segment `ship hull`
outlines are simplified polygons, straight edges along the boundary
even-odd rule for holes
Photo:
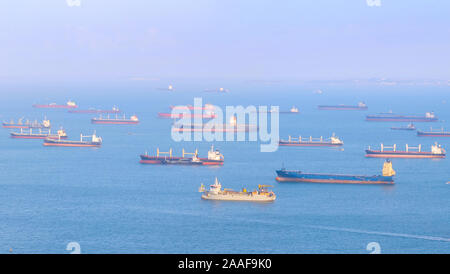
[[[384,116],[385,117],[373,116],[366,116],[366,121],[391,122],[437,122],[439,118],[414,117],[404,116],[392,116],[388,117]]]
[[[422,137],[450,137],[450,132],[424,132],[418,131],[417,134],[417,136]]]
[[[276,199],[275,195],[268,197],[270,196],[260,196],[262,197],[256,196],[246,195],[242,195],[236,194],[238,195],[226,194],[228,195],[218,194],[214,195],[210,194],[205,194],[201,195],[201,198],[205,200],[226,201],[233,201],[254,202],[272,202]]]
[[[139,156],[141,157],[140,163],[143,164],[148,164],[169,165],[223,165],[224,161],[222,160],[212,160],[205,158],[199,158],[199,161],[192,161],[192,158],[172,157],[162,157],[152,156],[143,155]]]
[[[276,180],[279,182],[293,182],[316,183],[345,184],[394,184],[393,177],[391,176],[383,176],[379,175],[371,176],[346,175],[332,174],[326,174],[302,173],[297,171],[293,171],[277,170],[277,175]]]
[[[417,129],[414,128],[403,128],[397,127],[399,128],[395,127],[391,127],[391,130],[398,130],[409,131],[413,131]]]
[[[137,124],[140,122],[138,121],[120,120],[100,120],[92,119],[91,122],[93,124]]]
[[[402,152],[398,151],[380,151],[366,150],[366,157],[373,158],[445,158],[446,154],[445,153],[439,154],[433,154],[430,152],[421,152],[413,151],[409,152],[403,151]]]
[[[336,147],[344,145],[342,144],[336,144],[329,142],[286,142],[280,141],[279,144],[279,146],[291,146],[310,147]]]
[[[118,111],[112,110],[71,110],[67,111],[70,113],[83,114],[117,114],[121,112],[119,109]]]
[[[216,115],[200,114],[196,114],[180,113],[176,114],[168,113],[158,113],[158,117],[161,118],[177,119],[180,118],[195,118],[210,119],[218,117]]]
[[[101,143],[97,142],[89,142],[71,141],[67,141],[53,140],[45,139],[43,145],[46,146],[68,147],[100,147],[101,145]]]
[[[11,133],[11,138],[18,139],[48,139],[46,138],[53,139],[67,139],[67,136],[63,136],[59,137],[58,135],[51,136],[53,135],[37,135],[39,134],[33,135],[29,135],[15,134]]]

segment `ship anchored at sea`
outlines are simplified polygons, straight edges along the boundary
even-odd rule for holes
[[[217,148],[216,151],[212,145],[211,148],[208,152],[208,158],[199,158],[197,148],[194,153],[187,152],[182,148],[182,157],[173,156],[171,148],[168,152],[161,152],[157,147],[157,151],[156,156],[147,155],[148,153],[140,155],[141,160],[140,161],[141,164],[151,164],[174,165],[223,165],[224,161],[224,157]],[[192,157],[186,157],[186,155],[192,155]]]
[[[25,130],[21,128],[19,132],[11,132],[11,138],[22,139],[67,139],[67,135],[65,131],[62,129],[58,130],[56,134],[52,134],[50,129],[47,130],[39,128],[39,132],[38,133],[34,132],[32,128]]]
[[[422,137],[450,137],[450,133],[449,131],[445,131],[443,127],[439,130],[434,130],[431,128],[430,127],[430,131],[417,131],[417,136]]]
[[[138,124],[139,122],[138,116],[134,115],[129,118],[126,118],[125,114],[120,118],[117,114],[114,118],[110,118],[110,116],[104,117],[101,115],[97,118],[92,118],[91,121],[92,124]]]
[[[312,136],[305,138],[301,136],[297,137],[292,137],[289,135],[287,140],[280,139],[279,144],[281,146],[302,146],[323,147],[334,147],[341,146],[345,143],[342,140],[337,137],[333,134],[330,138],[324,139],[323,136],[322,136],[318,138],[313,138]]]
[[[363,184],[367,185],[376,184],[394,184],[393,178],[396,173],[392,167],[392,163],[390,160],[386,160],[383,165],[382,175],[354,175],[332,174],[310,173],[305,173],[301,171],[297,170],[287,170],[284,168],[276,171],[277,175],[276,180],[279,182],[293,182],[316,183],[323,183],[346,184]]]
[[[45,104],[34,104],[33,107],[36,108],[71,108],[76,108],[78,107],[74,101],[69,100],[66,104],[62,105],[59,105],[55,103]]]
[[[202,193],[201,198],[205,200],[233,201],[263,202],[271,202],[275,200],[276,196],[274,192],[267,189],[274,186],[266,185],[258,185],[258,189],[250,192],[243,188],[242,191],[236,191],[228,189],[223,189],[221,184],[216,177],[213,185],[210,185],[210,189],[208,190],[205,189],[203,183],[200,187],[198,191]]]
[[[68,110],[69,113],[86,114],[103,114],[101,113],[108,114],[116,114],[121,112],[121,110],[115,106],[111,109],[97,109],[93,108],[87,109],[80,110],[82,109],[74,109]]]
[[[72,140],[63,140],[62,138],[54,139],[49,138],[45,139],[43,145],[45,146],[49,146],[70,147],[100,147],[102,144],[102,138],[96,135],[95,131],[92,135],[86,135],[80,134],[80,141]],[[86,140],[83,138],[90,138],[90,140]]]
[[[380,150],[374,150],[369,147],[366,151],[366,157],[375,158],[445,158],[446,152],[444,148],[440,144],[435,143],[435,144],[431,146],[431,151],[422,151],[422,147],[420,144],[417,146],[411,146],[407,144],[405,146],[405,150],[401,151],[397,150],[397,145],[389,146],[382,144]]]
[[[39,128],[49,129],[51,126],[50,120],[44,119],[41,123],[36,120],[33,122],[27,120],[23,123],[23,118],[20,118],[16,124],[13,120],[9,122],[4,121],[2,124],[3,128],[13,128],[24,129]]]
[[[319,105],[318,108],[320,110],[366,110],[368,109],[367,105],[363,102],[360,102],[356,105],[343,105],[345,104],[337,105]]]
[[[366,117],[366,121],[370,121],[391,122],[437,122],[438,118],[435,116],[434,112],[427,112],[426,111],[425,116],[416,116],[400,115],[394,114],[391,112],[387,113],[381,113],[377,115],[367,115]]]

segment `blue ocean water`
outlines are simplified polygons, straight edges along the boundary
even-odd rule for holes
[[[230,84],[228,94],[204,93],[202,84],[179,81],[174,92],[158,90],[158,84],[146,82],[87,84],[26,84],[1,86],[0,120],[21,118],[40,119],[47,115],[54,127],[64,126],[71,139],[78,139],[80,133],[89,134],[95,130],[104,140],[102,148],[54,148],[42,146],[42,140],[18,140],[9,138],[9,129],[0,129],[0,253],[70,253],[66,249],[68,242],[79,242],[82,253],[369,253],[366,247],[369,242],[379,242],[382,253],[450,253],[450,184],[449,159],[392,159],[397,174],[394,186],[282,183],[275,182],[275,170],[283,166],[308,172],[341,173],[373,175],[381,173],[383,159],[364,158],[364,149],[369,145],[377,148],[381,142],[400,146],[421,144],[427,150],[436,141],[450,150],[450,138],[419,138],[413,132],[389,130],[391,126],[404,124],[368,122],[364,121],[365,114],[390,111],[407,114],[422,114],[433,110],[442,121],[435,123],[416,123],[417,128],[426,129],[430,126],[450,128],[450,93],[448,87],[408,86],[330,86],[322,87],[323,94],[313,94],[317,87],[278,83],[239,82]],[[225,155],[225,165],[219,167],[140,165],[138,155],[146,151],[153,154],[157,147],[166,151],[172,147],[175,154],[181,154],[182,147],[191,152],[197,148],[204,157],[211,144],[207,142],[174,142],[170,136],[171,121],[157,118],[157,112],[169,112],[169,105],[193,104],[193,97],[201,97],[203,102],[219,105],[279,105],[283,111],[296,104],[301,113],[297,115],[280,115],[280,137],[285,138],[289,135],[327,137],[334,133],[345,141],[344,150],[331,148],[293,148],[281,147],[274,153],[262,153],[258,142],[217,142],[213,144]],[[259,184],[273,184],[278,200],[267,204],[205,201],[200,199],[199,186],[212,184],[216,175],[224,187],[233,189],[254,188]],[[141,121],[140,125],[91,125],[89,114],[70,114],[64,110],[31,108],[32,103],[64,102],[71,98],[82,108],[95,107],[110,108],[116,104],[128,115],[137,114]],[[354,104],[364,100],[369,107],[369,111],[318,111],[317,104]]]

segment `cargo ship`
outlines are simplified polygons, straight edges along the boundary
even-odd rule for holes
[[[115,107],[113,107],[113,108],[109,110],[98,109],[90,108],[92,109],[78,110],[68,110],[69,113],[89,114],[116,114],[121,112],[119,108]]]
[[[84,136],[81,133],[80,141],[70,140],[62,140],[61,138],[55,139],[51,139],[49,138],[45,139],[43,145],[46,146],[50,146],[71,147],[100,147],[102,143],[102,138],[97,136],[96,136],[95,132],[94,134],[89,136]],[[84,140],[84,138],[87,138],[90,137],[91,139],[87,141]]]
[[[45,104],[34,104],[33,107],[36,108],[76,108],[78,107],[75,102],[74,102],[70,100],[64,105],[59,105],[55,103]]]
[[[276,180],[279,182],[294,182],[317,183],[325,183],[348,184],[364,184],[368,185],[375,184],[393,184],[394,182],[393,178],[395,174],[395,172],[392,167],[392,161],[386,160],[383,165],[382,175],[375,175],[371,176],[363,175],[350,175],[332,174],[310,173],[304,173],[300,171],[296,170],[291,171],[283,168],[276,171],[277,175]]]
[[[289,136],[287,141],[282,139],[279,141],[279,145],[282,146],[303,146],[324,147],[334,147],[341,146],[345,143],[333,134],[330,138],[326,139],[325,140],[322,136],[319,138],[314,138],[311,136],[308,138],[304,138],[300,136],[298,137],[293,137]]]
[[[209,110],[211,111],[215,109],[214,105],[210,104],[205,104],[205,105],[200,107],[196,106],[188,105],[183,106],[181,105],[174,106],[170,106],[170,109],[175,110],[180,109],[178,110],[186,109],[186,108],[190,110]]]
[[[215,124],[211,125],[208,123],[194,124],[190,124],[172,125],[172,131],[177,132],[250,132],[257,131],[258,129],[257,125],[249,124],[237,124],[237,120],[234,115],[230,120],[229,124]]]
[[[45,119],[40,123],[36,120],[33,122],[28,121],[30,120],[26,120],[24,123],[22,117],[21,120],[20,118],[16,124],[12,119],[10,122],[5,122],[5,120],[2,124],[3,128],[16,128],[21,129],[40,128],[47,129],[51,127],[51,124],[49,120]]]
[[[106,118],[100,115],[98,118],[92,118],[91,121],[92,124],[138,124],[139,122],[139,120],[137,116],[135,115],[131,116],[128,120],[124,114],[122,118],[119,118],[116,114],[115,118],[110,118],[109,114]]]
[[[297,114],[299,113],[299,109],[297,107],[293,106],[292,108],[287,111],[278,111],[278,113],[283,114]],[[269,110],[265,111],[257,110],[259,111],[255,111],[255,112],[262,113],[275,113],[276,111]]]
[[[366,157],[375,158],[445,158],[446,152],[442,146],[436,143],[431,146],[431,151],[428,152],[422,151],[422,147],[420,144],[415,147],[409,146],[407,143],[404,151],[398,151],[395,143],[393,146],[386,146],[381,143],[381,150],[373,150],[369,147],[366,151]]]
[[[434,122],[438,121],[438,119],[433,112],[428,112],[423,116],[412,116],[400,115],[389,113],[381,113],[377,115],[367,115],[366,117],[366,121],[397,122]]]
[[[140,155],[141,160],[140,161],[141,164],[158,164],[191,165],[223,165],[224,161],[224,157],[217,148],[215,151],[213,145],[208,152],[208,158],[198,158],[198,149],[193,153],[187,153],[183,148],[181,157],[177,157],[172,155],[172,149],[169,150],[169,152],[161,152],[158,147],[157,151],[156,156],[151,156],[147,154]],[[192,155],[192,157],[184,157],[187,155]]]
[[[442,127],[440,131],[433,131],[432,127],[430,130],[431,131],[417,131],[417,136],[424,137],[450,137],[450,132],[446,131],[445,132],[443,128]]]
[[[412,131],[416,130],[416,126],[415,128],[414,124],[411,123],[409,124],[405,127],[391,127],[392,130],[401,130]]]
[[[215,118],[218,116],[216,114],[211,112],[212,113],[199,114],[201,113],[158,113],[158,117],[161,118],[168,118],[172,119],[185,118],[195,118],[210,119]]]
[[[338,105],[319,105],[318,108],[320,110],[366,110],[368,109],[367,105],[363,102],[360,102],[356,105],[342,105],[344,104]]]
[[[30,139],[48,139],[46,138],[53,139],[67,139],[67,135],[65,131],[62,129],[58,130],[56,134],[52,134],[50,130],[44,131],[40,128],[38,133],[33,133],[32,129],[27,130],[29,131],[24,131],[22,128],[20,132],[11,132],[11,138]]]
[[[200,187],[199,192],[202,192],[201,198],[205,200],[233,201],[263,202],[270,202],[275,200],[277,195],[272,191],[267,189],[274,186],[266,185],[258,185],[258,189],[250,192],[243,188],[242,191],[236,191],[228,189],[223,189],[216,176],[215,180],[215,184],[211,185],[209,190],[205,190],[203,183]]]

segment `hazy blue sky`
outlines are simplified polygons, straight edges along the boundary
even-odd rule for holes
[[[0,79],[127,79],[184,77],[266,79],[332,79],[390,77],[406,79],[421,78],[433,78],[450,80],[450,1],[416,0],[381,0],[381,6],[369,6],[365,0],[312,0],[308,1],[222,0],[165,0],[159,1],[145,0],[79,0],[82,5],[69,7],[66,0],[1,0],[0,5]]]

